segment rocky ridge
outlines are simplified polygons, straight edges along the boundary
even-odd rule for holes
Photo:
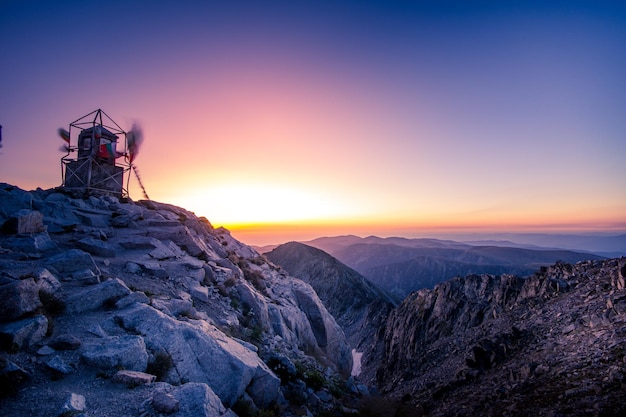
[[[413,293],[389,316],[385,332],[386,357],[378,371],[378,380],[383,391],[417,407],[427,416],[465,416],[470,415],[493,416],[616,416],[626,414],[626,258],[601,261],[585,261],[574,264],[558,263],[529,277],[476,275],[452,279],[429,290],[425,289]]]
[[[75,196],[59,190],[37,190],[28,192],[7,184],[0,184],[0,292],[3,302],[0,307],[0,379],[3,394],[0,407],[3,415],[22,416],[84,415],[89,416],[150,416],[287,415],[297,415],[341,408],[340,395],[352,389],[344,382],[352,367],[351,350],[342,331],[310,285],[292,277],[222,229],[214,229],[208,221],[178,207],[151,201],[122,201],[109,196]]]
[[[358,368],[354,372],[362,381],[373,385],[375,381],[375,374],[383,356],[382,331],[388,315],[395,305],[391,297],[375,286],[360,274],[319,249],[296,242],[290,242],[279,246],[264,255],[270,260],[285,269],[291,275],[307,282],[314,288],[324,304],[344,331],[349,343],[353,348],[353,355],[358,358]]]

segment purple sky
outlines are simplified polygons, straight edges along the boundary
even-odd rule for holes
[[[143,125],[146,141],[137,162],[151,198],[184,206],[220,225],[237,229],[251,223],[265,225],[265,236],[279,224],[307,225],[315,231],[407,234],[438,227],[626,230],[626,7],[615,2],[407,2],[328,1],[278,2],[201,1],[155,2],[126,1],[90,2],[9,1],[0,2],[0,122],[3,126],[0,179],[27,189],[57,187],[61,182],[57,129],[100,107],[125,129],[137,120]],[[136,185],[130,195],[142,198]]]

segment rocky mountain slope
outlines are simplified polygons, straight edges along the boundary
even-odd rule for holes
[[[394,309],[386,295],[353,270],[314,248],[294,243],[276,249],[269,261],[222,229],[214,229],[208,221],[178,207],[150,201],[132,202],[105,196],[82,197],[55,190],[25,191],[5,183],[0,188],[0,416],[81,416],[199,417],[206,416],[502,416],[610,416],[626,414],[626,258],[584,261],[573,264],[559,262],[526,278],[510,275],[469,275],[414,292]],[[351,377],[353,350],[363,354],[361,381],[375,381],[384,398],[369,394],[376,391]]]
[[[0,414],[14,416],[137,416],[300,415],[341,409],[354,388],[345,382],[352,368],[351,349],[342,331],[311,286],[269,263],[251,248],[233,239],[225,229],[214,229],[207,220],[178,207],[151,201],[131,202],[105,196],[84,198],[55,190],[24,191],[8,184],[0,184],[0,389]]]
[[[382,359],[382,337],[378,334],[383,328],[388,314],[395,305],[391,297],[383,292],[358,273],[321,250],[296,242],[289,242],[265,254],[268,259],[285,269],[289,274],[310,284],[316,291],[322,301],[344,331],[349,343],[353,348],[354,355],[358,360],[359,369],[355,372],[366,382],[373,382],[376,371]]]
[[[587,259],[599,260],[601,256],[564,250],[535,250],[519,248],[492,246],[472,246],[453,241],[430,239],[380,238],[376,237],[360,238],[353,236],[344,236],[333,238],[320,238],[307,243],[313,246],[322,249],[357,271],[381,288],[401,300],[413,291],[423,288],[431,288],[436,284],[454,277],[480,273],[497,274],[506,273],[525,276],[531,274],[540,267],[550,265],[559,260],[572,263]]]
[[[382,391],[418,407],[428,416],[617,416],[626,414],[626,258],[600,261],[586,261],[574,264],[558,263],[529,277],[476,275],[452,279],[435,287],[414,292],[389,316],[385,332],[385,359],[379,368],[378,379]]]

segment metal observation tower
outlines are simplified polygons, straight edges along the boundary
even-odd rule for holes
[[[133,161],[136,156],[139,138],[137,130],[126,132],[101,109],[97,109],[69,124],[69,130],[59,129],[59,133],[65,144],[61,149],[67,153],[61,158],[62,170],[62,187],[69,190],[74,190],[90,194],[108,194],[120,197],[128,197],[129,172],[133,167]]]

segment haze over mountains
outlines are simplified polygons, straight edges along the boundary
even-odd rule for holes
[[[364,354],[363,365],[366,381],[375,384],[387,398],[401,398],[401,404],[415,406],[391,411],[389,403],[371,409],[368,415],[463,416],[520,416],[535,415],[610,416],[623,415],[626,398],[623,388],[626,372],[623,366],[625,348],[626,300],[625,290],[626,258],[603,260],[585,260],[573,264],[561,262],[541,268],[528,276],[475,274],[450,279],[426,289],[413,292],[392,310],[384,309],[377,318],[382,324],[367,345],[372,349]],[[364,299],[354,290],[363,285],[364,278],[322,251],[301,243],[289,242],[266,253],[266,257],[322,291],[327,291],[329,283],[335,291],[321,297],[324,302],[355,305]],[[420,244],[459,249],[459,244],[421,241]],[[336,239],[323,239],[324,243],[337,246],[350,241],[352,236]],[[547,256],[570,254],[565,251],[549,251]],[[338,287],[335,279],[343,277],[344,287]],[[372,370],[376,370],[374,382],[370,378]],[[402,246],[388,245],[393,251]],[[406,240],[390,239],[405,244]],[[354,288],[346,282],[358,283]]]
[[[432,288],[435,284],[457,276],[486,273],[495,275],[507,273],[523,276],[529,275],[541,267],[550,265],[557,261],[572,262],[591,259],[598,260],[604,257],[597,254],[560,249],[550,249],[503,241],[475,242],[471,244],[455,241],[426,238],[410,239],[397,237],[383,238],[372,236],[364,238],[349,235],[345,236],[319,238],[303,243],[323,250],[360,273],[378,286],[391,294],[398,302],[413,291],[423,288]],[[622,254],[619,249],[626,246],[626,235],[612,237],[579,237],[578,244],[588,243],[590,247],[602,247],[614,253]],[[541,235],[548,241],[547,235]],[[561,238],[554,238],[555,243]]]

